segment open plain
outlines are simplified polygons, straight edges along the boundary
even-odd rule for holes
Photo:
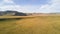
[[[60,16],[37,16],[31,17],[33,16],[25,17],[23,16],[22,18],[18,17],[10,17],[12,16],[9,17],[8,15],[9,19],[3,19],[1,20],[0,18],[0,34],[60,34]],[[7,18],[7,16],[3,17],[0,17],[1,18]],[[16,18],[21,18],[19,19],[15,19]],[[14,18],[14,19],[10,19],[10,18]]]

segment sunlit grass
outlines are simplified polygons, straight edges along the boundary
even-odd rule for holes
[[[12,19],[8,20],[10,19],[6,20],[0,21],[0,34],[60,34],[60,16],[42,16],[38,17],[30,18],[23,19],[25,18],[18,20],[14,20],[16,19],[10,20]]]

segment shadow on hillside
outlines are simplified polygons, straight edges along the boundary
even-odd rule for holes
[[[21,20],[23,18],[6,18],[8,19],[4,18],[6,19],[0,19],[0,21],[12,20]]]

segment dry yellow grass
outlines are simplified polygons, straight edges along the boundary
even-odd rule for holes
[[[0,34],[60,34],[60,16],[38,16],[40,17],[29,18],[23,19],[25,18],[18,20],[12,20],[0,21]]]
[[[60,26],[59,28],[60,24],[59,26],[60,22],[60,17],[58,16],[59,17],[55,16],[47,16],[49,17],[45,16],[41,16],[41,17],[32,18],[28,19],[23,19],[16,22],[17,25],[22,27],[23,31],[24,29],[23,33],[25,34],[29,33],[28,34],[30,33],[33,34],[60,34]],[[25,32],[24,28],[28,30],[26,33]],[[20,28],[19,26],[18,28]],[[29,29],[30,29],[30,30],[29,31]],[[19,32],[19,31],[18,30],[18,32]]]
[[[0,16],[0,18],[33,18],[43,16],[43,17],[45,16],[49,17],[47,16],[60,16],[60,15],[32,15],[34,16],[30,15],[32,16]]]

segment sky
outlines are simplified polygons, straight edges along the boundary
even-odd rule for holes
[[[15,10],[20,12],[29,13],[49,13],[56,12],[60,12],[60,0],[0,0],[0,11],[11,10]]]

